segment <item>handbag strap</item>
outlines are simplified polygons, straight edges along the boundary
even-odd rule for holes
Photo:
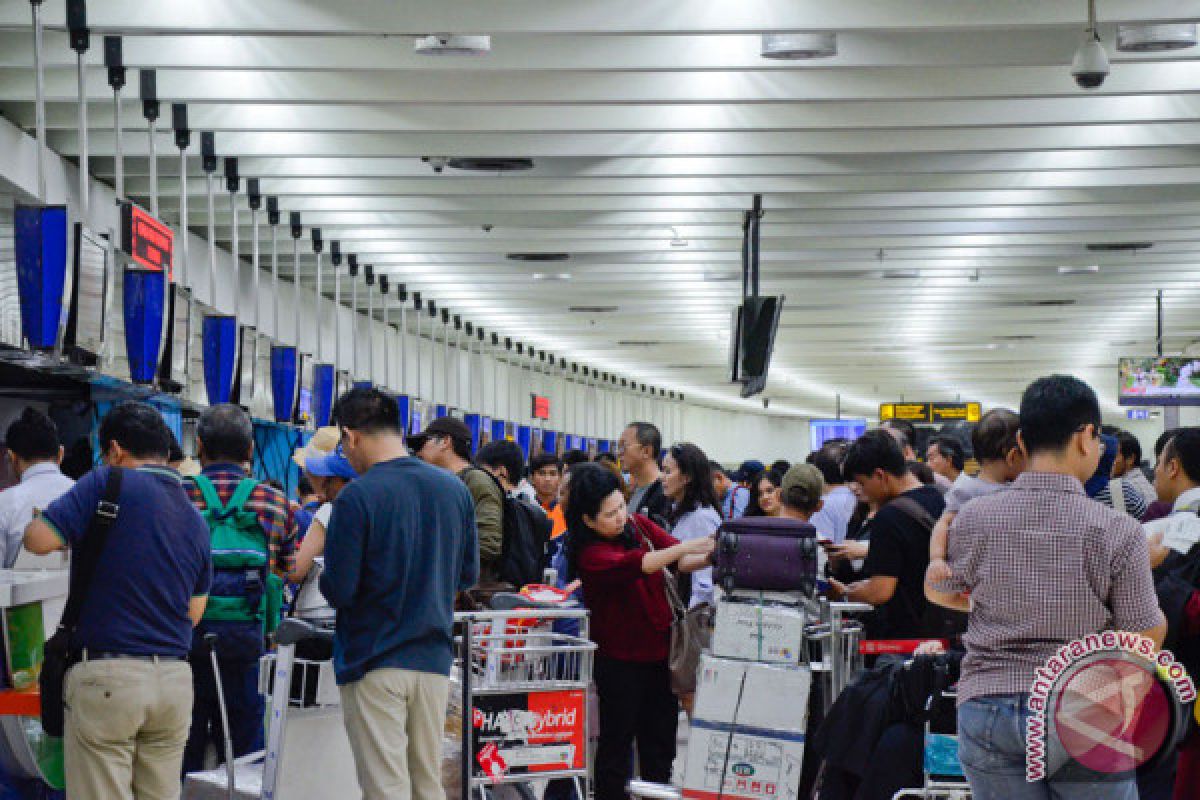
[[[59,626],[60,630],[72,631],[78,625],[84,603],[109,534],[119,512],[119,502],[124,470],[113,466],[109,471],[102,495],[91,518],[88,529],[71,563],[68,598]]]
[[[664,568],[664,585],[668,602],[675,620],[682,619],[687,613],[675,581],[675,577],[668,568]],[[651,552],[656,552],[654,545],[641,526],[635,521],[630,521],[638,531],[644,543]]]

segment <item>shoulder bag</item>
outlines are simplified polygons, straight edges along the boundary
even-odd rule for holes
[[[701,654],[710,646],[713,626],[713,608],[705,602],[688,610],[682,601],[675,575],[671,570],[664,568],[664,582],[667,599],[672,612],[673,621],[671,626],[668,665],[672,692],[679,696],[695,693],[697,686],[697,676]],[[633,521],[649,551],[654,552],[656,548],[637,522]]]
[[[64,683],[67,671],[79,660],[79,652],[72,650],[70,641],[79,623],[86,597],[110,531],[119,511],[119,499],[124,470],[110,467],[104,490],[81,544],[71,560],[68,598],[59,626],[44,646],[44,658],[39,677],[42,728],[48,736],[61,737],[64,731]]]

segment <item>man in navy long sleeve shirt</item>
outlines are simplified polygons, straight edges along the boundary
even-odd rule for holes
[[[440,755],[452,654],[453,601],[456,593],[476,584],[479,575],[478,546],[472,499],[464,485],[451,474],[421,462],[406,452],[396,402],[376,389],[355,389],[340,397],[336,411],[345,454],[361,477],[344,487],[335,502],[328,530],[321,590],[337,613],[334,664],[359,782],[365,800],[411,796],[417,800],[441,800]]]

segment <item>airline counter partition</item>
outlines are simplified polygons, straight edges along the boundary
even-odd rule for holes
[[[542,452],[558,455],[558,449],[560,434],[554,431],[547,430],[543,432],[541,440],[542,444]]]
[[[501,441],[509,438],[508,433],[508,424],[504,420],[494,419],[491,422],[491,435],[492,441]]]
[[[469,413],[462,417],[471,434],[471,452],[473,456],[479,449],[484,431],[482,424],[482,419],[479,414]]]
[[[517,426],[516,433],[516,441],[521,448],[527,461],[533,453],[533,429],[529,426]]]
[[[403,430],[406,435],[410,434],[411,422],[413,405],[411,397],[405,394],[400,394],[395,397],[398,410],[398,414]]]

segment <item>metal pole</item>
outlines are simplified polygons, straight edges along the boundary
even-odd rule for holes
[[[84,57],[86,47],[77,52],[77,73],[79,136],[80,140],[79,173],[80,217],[84,225],[88,224],[89,208],[89,197],[90,193],[88,184],[89,162],[87,109],[87,100],[84,70]]]
[[[315,329],[317,340],[314,348],[316,361],[325,363],[323,356],[323,338],[321,329],[324,321],[322,312],[323,300],[322,284],[323,280],[323,260],[321,250],[316,250],[315,255],[316,264],[315,307],[315,316],[316,320]]]
[[[252,257],[254,309],[253,323],[256,328],[260,328],[260,314],[259,303],[261,282],[260,271],[259,219],[256,207],[251,209],[252,220],[252,234],[253,238]]]
[[[366,335],[368,346],[368,360],[366,376],[367,381],[374,384],[374,343],[373,329],[374,295],[372,290],[374,285],[374,277],[373,266],[369,265],[365,267],[365,280],[367,287],[367,331]]]
[[[417,297],[414,304],[416,315],[415,335],[417,382],[417,390],[416,395],[418,398],[423,399],[422,389],[423,385],[422,364],[422,334],[421,330],[422,310],[419,297]]]
[[[272,243],[273,317],[272,334],[281,346],[284,342],[281,334],[279,322],[279,268],[277,231],[280,220],[280,213],[278,207],[278,197],[272,196],[267,198],[267,205],[268,223],[271,227]]]
[[[390,329],[388,324],[387,305],[387,290],[388,286],[386,276],[380,276],[379,280],[380,286],[380,308],[383,325],[384,362],[384,375],[383,384],[385,388],[390,388],[391,384],[390,368],[391,364]]]
[[[1159,357],[1163,356],[1164,321],[1163,300],[1163,290],[1157,290],[1156,299],[1156,352]]]
[[[401,313],[401,319],[398,339],[400,347],[401,367],[401,381],[400,392],[406,394],[409,392],[409,386],[407,370],[408,361],[407,352],[407,306],[406,302],[402,302],[400,309]]]
[[[349,258],[349,267],[352,289],[352,328],[351,332],[352,342],[352,370],[356,379],[360,373],[358,355],[359,349],[358,320],[358,309],[357,296],[358,292],[357,269],[357,256],[352,254]]]
[[[217,308],[216,263],[215,228],[215,200],[214,177],[213,172],[209,171],[206,175],[207,205],[208,218],[207,222],[209,267],[209,300],[215,312]]]
[[[186,285],[186,281],[188,269],[188,200],[187,177],[187,159],[186,148],[180,148],[180,209],[179,213],[180,221],[179,225],[180,231],[180,267],[178,281],[181,285]]]
[[[443,402],[449,409],[450,403],[450,358],[449,335],[448,312],[443,310],[442,328],[443,336],[443,392],[442,394]]]
[[[231,227],[231,252],[233,263],[233,314],[235,318],[239,318],[240,306],[240,270],[238,216],[238,211],[235,191],[229,191],[230,210],[232,218]]]
[[[149,160],[150,184],[151,213],[157,220],[160,214],[157,181],[157,177],[156,130],[156,120],[151,118],[148,122]]]
[[[37,143],[37,173],[38,199],[41,204],[46,202],[45,152],[46,130],[44,79],[42,58],[43,44],[43,31],[41,15],[41,0],[31,0],[32,19],[34,39],[35,85],[35,124]]]
[[[118,201],[123,200],[125,196],[123,154],[123,143],[122,134],[120,89],[114,89],[113,96],[113,101],[115,160],[115,174],[114,187]]]
[[[342,275],[336,264],[332,267],[334,274],[334,347],[335,351],[334,355],[335,371],[336,373],[336,365],[340,359],[341,348],[340,335],[341,283]]]

